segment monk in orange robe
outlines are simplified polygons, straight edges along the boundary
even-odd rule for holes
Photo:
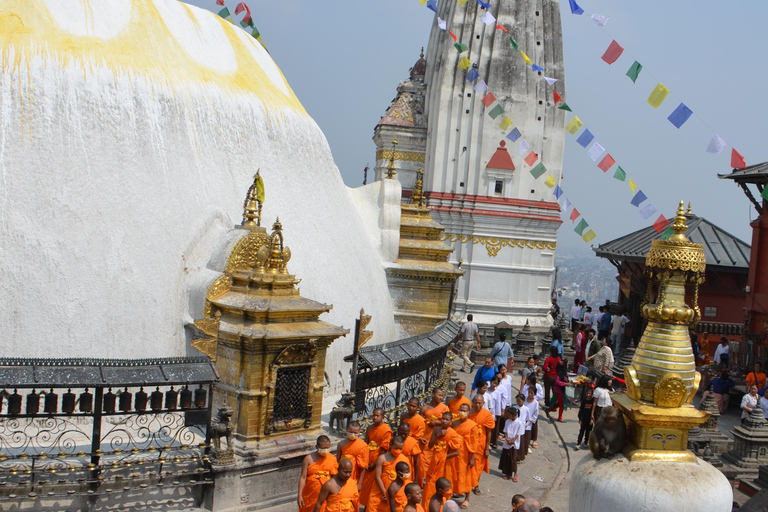
[[[415,473],[413,477],[415,482],[419,483],[423,482],[423,474],[426,468],[423,458],[423,452],[425,451],[428,441],[424,436],[426,425],[424,417],[419,414],[419,410],[420,404],[418,398],[414,397],[409,400],[407,404],[407,412],[400,417],[401,423],[407,423],[410,427],[410,437],[418,441],[420,446],[420,453],[418,457],[419,461],[419,467],[417,471],[414,467]]]
[[[464,402],[460,407],[458,413],[459,419],[453,422],[452,427],[463,440],[459,449],[459,455],[451,460],[446,466],[446,477],[451,481],[454,494],[462,494],[466,497],[460,504],[460,508],[465,509],[469,507],[472,487],[472,470],[476,463],[477,437],[477,424],[469,418],[470,406]]]
[[[430,464],[426,474],[426,482],[424,488],[424,501],[423,505],[427,505],[428,496],[432,496],[435,492],[437,479],[442,477],[445,472],[446,463],[459,455],[459,449],[463,443],[463,439],[456,432],[451,426],[452,420],[452,415],[449,411],[445,411],[441,418],[441,425],[434,428],[429,442],[428,447],[432,453]]]
[[[333,476],[337,474],[338,464],[335,456],[330,453],[331,442],[327,436],[322,435],[317,438],[316,451],[307,455],[304,459],[302,463],[301,475],[299,480],[297,501],[300,512],[312,512],[318,499],[322,486]]]
[[[366,508],[366,512],[390,512],[390,508],[387,497],[387,490],[390,484],[397,478],[396,465],[401,462],[408,464],[408,460],[402,453],[404,441],[399,435],[391,439],[389,452],[380,455],[376,461],[374,470],[375,484],[371,490]]]
[[[407,423],[401,423],[398,428],[397,434],[404,439],[403,454],[408,458],[410,471],[413,476],[412,481],[418,481],[418,476],[420,473],[420,459],[421,451],[420,442],[412,437],[410,434],[410,425]]]
[[[456,383],[455,390],[455,395],[454,399],[448,402],[448,406],[450,411],[453,415],[453,419],[455,422],[458,418],[459,407],[463,404],[467,404],[471,409],[471,403],[469,399],[465,397],[466,388],[466,384],[460,381]]]
[[[369,464],[369,450],[368,445],[360,436],[361,427],[357,421],[350,421],[347,427],[347,439],[338,443],[336,456],[339,462],[346,458],[352,461],[353,465],[353,473],[351,477],[354,480],[360,485],[366,469]]]
[[[472,482],[473,492],[478,495],[480,494],[479,481],[482,472],[489,473],[489,466],[490,444],[494,429],[495,423],[493,414],[484,407],[484,396],[477,394],[472,401],[473,406],[468,417],[477,424],[478,438],[475,454],[475,464],[472,470]]]
[[[428,498],[429,502],[427,507],[427,512],[442,512],[445,504],[451,497],[451,482],[442,476],[435,482],[435,493],[431,498],[426,495],[424,497]]]
[[[395,467],[397,478],[388,485],[387,492],[387,499],[389,506],[388,512],[402,512],[407,503],[407,499],[404,492],[406,485],[412,482],[410,466],[406,463],[398,462]]]
[[[391,427],[383,422],[384,418],[384,409],[378,408],[374,410],[372,415],[373,425],[366,433],[366,441],[368,445],[368,466],[361,485],[360,496],[360,505],[368,507],[368,501],[375,483],[374,467],[376,462],[380,455],[388,452],[392,435]]]
[[[358,512],[359,508],[359,495],[357,482],[351,476],[354,470],[354,463],[349,459],[342,459],[339,465],[338,473],[321,487],[317,502],[314,506],[313,512],[351,512]]]
[[[432,449],[429,448],[428,444],[431,439],[434,427],[440,427],[442,414],[450,411],[447,405],[443,403],[444,398],[444,394],[441,389],[437,388],[433,391],[431,402],[422,407],[421,414],[426,419],[425,430],[423,437],[426,441],[422,450],[422,462],[423,472],[425,473],[431,462],[432,454]]]
[[[422,489],[418,484],[412,483],[405,486],[405,495],[407,499],[407,503],[403,511],[404,512],[424,512],[424,508],[421,503],[422,499]]]

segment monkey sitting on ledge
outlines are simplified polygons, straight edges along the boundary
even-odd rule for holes
[[[623,415],[616,407],[610,406],[603,409],[600,414],[589,437],[589,447],[595,459],[609,458],[618,453],[622,450],[626,443],[626,428]]]

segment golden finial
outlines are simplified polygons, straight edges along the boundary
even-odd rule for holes
[[[284,246],[284,241],[282,231],[282,226],[278,217],[273,225],[273,232],[270,238],[269,258],[266,267],[266,272],[270,274],[287,274],[287,263],[291,257],[291,253],[289,248]]]
[[[676,234],[671,235],[669,239],[673,241],[685,242],[687,239],[684,233],[688,228],[688,227],[685,223],[687,219],[685,214],[684,201],[681,200],[674,219],[675,221],[671,228]]]
[[[243,205],[243,219],[241,225],[243,228],[252,229],[260,226],[262,206],[264,199],[264,191],[263,180],[260,175],[260,168],[254,176],[254,180],[247,193]]]
[[[689,201],[686,213],[687,216],[691,216],[693,215],[692,210],[691,201]]]
[[[415,204],[419,207],[423,207],[424,205],[423,183],[424,169],[418,169],[416,175],[416,179],[413,190],[412,195],[412,203]]]
[[[395,155],[395,149],[398,142],[395,137],[392,141],[392,148],[389,162],[386,174],[388,179],[393,179],[396,174],[394,165]]]
[[[359,347],[361,347],[367,343],[371,339],[373,335],[373,331],[366,331],[365,329],[371,321],[372,317],[369,315],[365,315],[364,309],[361,308],[358,326],[358,339]]]
[[[423,58],[424,58],[424,47],[422,47],[421,50],[420,57]]]

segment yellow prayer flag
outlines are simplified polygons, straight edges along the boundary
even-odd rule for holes
[[[499,125],[502,130],[505,130],[513,124],[512,120],[507,116],[506,115]]]
[[[592,229],[589,229],[583,236],[582,234],[582,239],[587,243],[596,238],[596,235]]]
[[[424,6],[427,1],[428,0],[420,0],[421,7],[422,6]]]
[[[459,5],[464,6],[467,2],[469,0],[458,0]]]
[[[524,60],[524,61],[527,65],[531,65],[532,63],[532,61],[521,49],[520,52]]]
[[[465,56],[459,61],[458,67],[462,69],[467,70],[472,64],[470,60]]]
[[[663,84],[659,83],[652,92],[647,100],[649,104],[655,108],[657,108],[663,103],[670,91]]]
[[[544,183],[548,188],[552,188],[556,185],[556,181],[555,180],[551,174],[549,174],[545,182]]]
[[[574,134],[583,126],[583,122],[577,117],[579,116],[574,116],[572,120],[568,123],[565,129],[571,134],[573,135]]]
[[[265,191],[263,178],[259,175],[256,180],[256,198],[260,203],[264,203],[265,199]]]
[[[637,187],[636,183],[630,178],[629,181],[629,186],[633,194],[635,194]]]

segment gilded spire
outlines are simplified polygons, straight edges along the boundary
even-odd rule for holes
[[[684,201],[680,201],[676,214],[674,218],[675,221],[671,228],[676,234],[670,236],[669,240],[681,242],[687,242],[688,240],[684,233],[689,228],[685,223],[687,219],[685,214]]]
[[[692,210],[691,200],[690,202],[689,200],[686,214],[687,216],[691,216],[693,215]]]
[[[260,175],[260,170],[254,175],[254,180],[247,193],[243,205],[243,219],[241,225],[243,228],[252,229],[260,226],[262,206],[264,199],[264,189],[263,180]]]
[[[288,274],[286,263],[291,259],[291,253],[289,248],[284,246],[284,241],[282,231],[282,226],[278,217],[273,225],[273,232],[270,237],[269,252],[269,258],[266,267],[266,272],[270,274]]]
[[[413,190],[411,199],[413,204],[420,208],[424,206],[423,180],[424,174],[424,169],[419,169],[416,174],[416,179]]]
[[[395,157],[395,150],[398,143],[396,137],[392,142],[392,148],[389,162],[386,173],[388,179],[393,179],[396,174],[394,163]]]

